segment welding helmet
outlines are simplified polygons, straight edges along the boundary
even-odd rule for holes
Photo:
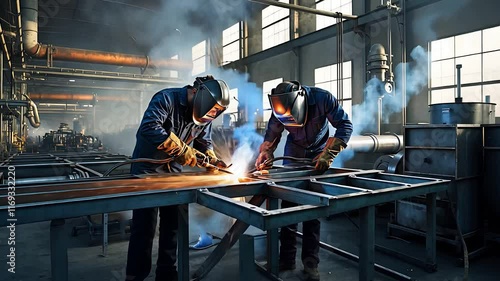
[[[276,88],[272,89],[271,93],[268,97],[271,105],[274,116],[285,126],[301,127],[304,126],[307,120],[307,98],[305,90],[298,81],[287,81],[279,84]]]
[[[198,89],[194,97],[193,106],[193,120],[196,125],[205,125],[209,123],[219,116],[229,106],[230,98],[229,89],[225,81],[213,79],[212,75],[201,78],[196,78],[195,87]]]

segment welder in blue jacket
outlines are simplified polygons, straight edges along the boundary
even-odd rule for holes
[[[131,158],[147,158],[162,159],[171,158],[175,160],[166,165],[147,163],[132,163],[131,174],[156,173],[158,168],[167,172],[182,172],[182,166],[188,165],[192,167],[197,166],[199,160],[208,157],[210,164],[223,168],[227,165],[217,158],[213,150],[211,135],[211,122],[223,112],[229,104],[229,90],[227,85],[224,81],[215,79],[211,76],[197,78],[192,87],[189,85],[182,88],[169,88],[160,91],[153,96],[144,115],[136,135],[136,145]],[[152,247],[157,222],[158,208],[160,215],[159,244],[156,277],[156,281],[177,280],[176,257],[177,245],[178,213],[177,206],[165,206],[167,207],[140,209],[134,210],[133,215],[127,261],[126,274],[126,280],[144,280],[150,273],[152,261]]]
[[[351,135],[353,128],[348,116],[331,92],[315,87],[302,86],[298,81],[287,81],[277,85],[272,91],[269,98],[273,113],[269,120],[264,140],[259,149],[259,154],[255,164],[257,171],[272,166],[273,153],[276,149],[283,133],[286,128],[288,135],[284,150],[284,156],[313,159],[317,171],[322,174],[330,167],[338,153],[346,147]],[[304,272],[307,276],[307,280],[320,280],[318,269],[319,258],[320,226],[319,220],[303,221],[303,242],[301,258],[304,266]],[[297,229],[297,224],[282,227],[280,234],[280,271],[296,269],[296,237],[294,233]],[[297,206],[297,204],[282,200],[281,208]],[[334,136],[330,136],[328,122],[336,129]],[[283,160],[284,165],[293,164],[289,160]]]

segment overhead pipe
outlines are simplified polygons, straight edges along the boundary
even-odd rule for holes
[[[30,93],[29,97],[33,100],[64,100],[69,101],[67,100],[76,101],[91,101],[95,100],[100,101],[128,101],[132,100],[128,97],[118,96],[97,96],[92,94],[64,93]]]
[[[352,136],[349,141],[347,149],[351,149],[355,152],[380,153],[394,154],[403,149],[403,136],[394,134],[392,135],[372,135],[360,136]]]
[[[0,25],[0,39],[2,44],[3,50],[4,53],[8,63],[9,67],[9,69],[12,69],[12,64],[9,52],[8,51],[8,50],[4,34],[6,33],[4,32],[1,23]],[[13,72],[12,75],[13,77]],[[3,76],[3,73],[2,74]]]
[[[357,19],[358,17],[354,15],[351,15],[334,12],[319,10],[298,5],[290,4],[277,1],[265,0],[249,0],[247,1],[263,4],[285,8],[302,12],[312,13],[314,14],[337,18],[350,19]]]
[[[33,101],[29,100],[0,100],[0,105],[12,107],[26,107],[27,109],[25,115],[32,127],[37,128],[38,128],[41,124],[37,106],[36,105]]]
[[[192,70],[192,62],[171,59],[151,60],[148,56],[144,56],[128,54],[90,50],[62,47],[43,44],[38,42],[38,0],[23,0],[21,5],[22,25],[23,26],[22,39],[24,49],[30,56],[38,58],[46,58],[54,60],[74,61],[81,62],[125,66],[145,68],[152,66],[160,68],[165,68],[174,70],[187,71]],[[18,4],[21,0],[17,0]]]

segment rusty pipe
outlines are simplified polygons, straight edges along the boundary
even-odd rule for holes
[[[23,0],[21,5],[22,23],[23,28],[22,37],[23,46],[27,54],[33,57],[40,58],[45,58],[50,57],[54,60],[74,61],[90,63],[114,65],[137,67],[146,68],[150,66],[154,66],[160,68],[166,68],[176,70],[192,70],[192,62],[170,59],[152,60],[147,56],[90,50],[47,45],[38,42],[38,0]]]
[[[84,101],[91,101],[95,99],[99,101],[130,101],[130,98],[126,97],[118,96],[95,96],[92,94],[81,94],[75,93],[77,94],[69,93],[30,93],[30,98],[34,100],[61,100]]]

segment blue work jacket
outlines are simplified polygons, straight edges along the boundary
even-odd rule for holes
[[[320,88],[314,87],[303,86],[306,91],[308,108],[307,120],[303,127],[284,126],[273,114],[269,120],[268,126],[265,134],[264,141],[277,142],[276,145],[280,141],[282,133],[285,129],[289,132],[285,146],[284,152],[284,156],[289,156],[303,158],[315,158],[323,149],[329,136],[329,130],[328,121],[336,130],[334,137],[341,139],[346,143],[349,141],[353,128],[351,121],[335,97],[329,92]],[[284,161],[285,165],[290,161]]]
[[[164,159],[172,156],[156,148],[165,141],[170,134],[172,132],[188,145],[192,143],[194,148],[204,153],[209,149],[213,149],[211,137],[211,123],[201,126],[195,124],[192,117],[192,109],[189,107],[187,97],[187,86],[182,88],[170,88],[161,90],[153,96],[145,112],[139,128],[136,134],[136,144],[132,156],[133,159],[140,158]],[[131,173],[136,174],[151,173],[161,165],[148,163],[133,163],[131,166]],[[182,166],[175,162],[171,162],[170,166],[173,170],[178,172],[182,171]]]

